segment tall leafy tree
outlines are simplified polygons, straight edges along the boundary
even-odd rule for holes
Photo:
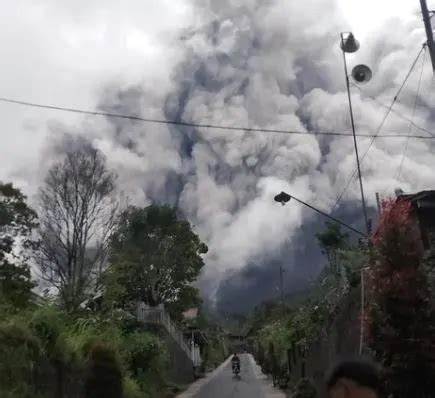
[[[189,309],[193,308],[197,308],[201,306],[202,302],[198,289],[192,286],[184,286],[180,291],[175,301],[170,301],[166,303],[166,308],[171,315],[173,319],[180,322],[183,321],[183,312]]]
[[[38,260],[42,276],[48,283],[58,289],[63,304],[67,310],[76,310],[95,289],[105,263],[110,237],[116,223],[117,206],[114,197],[116,175],[107,168],[105,156],[86,139],[77,139],[67,151],[62,161],[55,164],[48,172],[43,186],[40,190],[40,232],[41,244]]]
[[[37,225],[37,213],[29,207],[26,202],[26,198],[19,189],[15,188],[11,183],[0,183],[0,301],[8,303],[14,307],[20,308],[28,304],[31,298],[31,290],[35,285],[32,281],[29,267],[26,261],[28,257],[24,255],[27,249],[34,249],[36,243],[32,238],[32,231]],[[18,247],[22,249],[17,251]]]
[[[385,201],[378,230],[373,241],[375,261],[370,270],[370,301],[368,327],[370,339],[370,346],[385,369],[386,390],[395,397],[411,397],[422,398],[432,396],[435,389],[434,375],[435,371],[435,320],[432,312],[427,270],[428,266],[425,262],[419,229],[410,201]],[[434,263],[429,267],[433,269]]]
[[[118,305],[124,306],[141,301],[154,306],[162,303],[174,306],[174,303],[184,301],[182,308],[178,307],[179,311],[188,308],[195,300],[195,295],[190,284],[197,278],[204,264],[202,256],[207,252],[207,247],[192,230],[189,222],[177,217],[176,209],[166,206],[159,206],[153,205],[145,208],[131,207],[123,213],[118,228],[112,237],[111,246],[110,265],[106,277],[106,296]]]
[[[349,235],[341,231],[340,224],[330,222],[326,222],[326,226],[325,230],[315,235],[318,241],[321,248],[322,252],[326,257],[331,271],[335,272],[339,272],[339,251],[347,247]]]

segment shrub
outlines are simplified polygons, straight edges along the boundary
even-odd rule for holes
[[[270,368],[269,370],[275,380],[279,375],[279,371],[280,371],[277,357],[275,353],[275,350],[273,342],[269,342],[268,356],[268,360]]]
[[[299,380],[297,384],[296,385],[295,390],[292,396],[294,398],[316,398],[317,396],[317,392],[315,387],[311,380],[307,378],[302,378],[304,379]]]
[[[136,375],[139,368],[145,371],[149,370],[153,365],[158,366],[161,362],[164,356],[163,353],[163,349],[158,338],[148,333],[140,332],[135,332],[126,336],[122,347],[126,354],[127,363],[130,370]]]
[[[373,263],[367,273],[368,294],[370,295],[368,317],[366,318],[370,349],[376,353],[376,358],[384,368],[383,377],[386,389],[394,396],[404,396],[423,397],[432,396],[435,389],[434,375],[435,371],[435,323],[432,314],[430,287],[427,271],[429,265],[425,263],[420,227],[413,205],[407,200],[390,200],[383,203],[383,209],[377,232],[373,239],[374,252]]]
[[[257,348],[257,360],[258,364],[262,367],[265,361],[265,354],[263,345],[259,342]]]
[[[25,325],[15,319],[11,322],[0,325],[0,392],[2,397],[33,397],[34,394],[32,381],[34,365],[38,362],[41,356],[40,342],[33,336],[31,332]]]
[[[39,308],[31,315],[29,326],[34,335],[38,338],[41,343],[42,348],[47,358],[52,361],[63,362],[67,362],[70,358],[72,354],[71,349],[67,344],[65,337],[67,325],[67,319],[62,312],[50,306]]]
[[[121,367],[125,368],[125,357],[123,356],[122,345],[123,336],[119,328],[112,324],[112,325],[99,322],[93,319],[78,319],[72,323],[72,325],[68,327],[65,338],[67,341],[67,346],[71,349],[74,354],[76,361],[80,363],[85,363],[89,357],[93,345],[99,343],[104,343],[109,345],[113,350]]]
[[[129,377],[125,377],[124,380],[123,384],[124,388],[124,393],[123,398],[144,398],[144,393],[141,389],[136,381]]]
[[[38,393],[45,398],[56,393],[59,397],[63,392],[65,397],[108,398],[122,397],[123,381],[125,385],[125,398],[154,397],[164,390],[165,384],[161,376],[167,356],[165,348],[158,337],[150,333],[123,331],[117,323],[102,321],[98,319],[86,318],[78,319],[51,306],[46,306],[9,316],[9,322],[0,322],[0,398],[36,398]],[[82,393],[83,386],[86,394]]]

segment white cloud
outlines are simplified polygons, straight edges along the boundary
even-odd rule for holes
[[[94,109],[100,100],[100,94],[107,84],[116,83],[118,87],[144,81],[153,83],[153,90],[165,93],[172,84],[170,77],[173,65],[177,63],[181,53],[176,38],[182,28],[188,25],[192,17],[192,9],[187,2],[136,0],[127,3],[115,0],[93,1],[38,0],[32,1],[19,0],[3,5],[0,20],[2,31],[0,46],[2,50],[2,72],[0,76],[1,96],[63,106]],[[0,178],[35,179],[39,156],[48,134],[47,121],[55,118],[78,128],[83,120],[82,116],[45,110],[19,107],[1,103],[0,112],[2,123],[0,154],[1,164]]]

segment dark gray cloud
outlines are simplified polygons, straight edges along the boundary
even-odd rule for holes
[[[341,10],[349,1],[320,0],[294,1],[260,0],[203,0],[185,2],[188,12],[179,12],[185,19],[175,17],[177,27],[162,39],[142,29],[141,2],[134,3],[138,12],[133,17],[121,9],[122,24],[107,33],[109,22],[116,20],[117,8],[110,1],[105,8],[107,15],[100,18],[97,7],[82,16],[79,9],[65,10],[56,2],[45,8],[39,2],[35,7],[48,17],[58,16],[60,21],[67,21],[60,41],[75,59],[95,61],[95,54],[105,61],[103,66],[93,68],[84,61],[82,68],[91,70],[83,81],[79,72],[73,73],[68,86],[74,100],[85,84],[93,83],[93,94],[87,93],[84,105],[97,103],[100,109],[152,118],[189,121],[204,124],[221,124],[294,130],[350,131],[338,38],[339,31],[349,30],[349,24]],[[286,283],[289,290],[300,287],[318,272],[323,263],[312,237],[322,223],[297,204],[281,207],[272,200],[277,191],[286,190],[326,211],[330,210],[355,165],[352,139],[342,138],[235,132],[140,123],[113,119],[71,118],[48,125],[45,130],[83,133],[107,155],[109,163],[119,174],[119,189],[131,202],[141,205],[156,201],[178,205],[210,248],[200,285],[209,299],[224,307],[235,300],[247,309],[253,292],[264,298],[273,295],[276,268],[281,261],[288,267]],[[366,61],[374,70],[374,80],[359,92],[353,94],[357,125],[359,133],[373,133],[386,111],[369,96],[389,104],[421,44],[424,33],[418,15],[390,21],[384,17],[376,30],[363,32],[360,52],[349,58],[350,66]],[[388,196],[399,184],[406,192],[434,187],[432,144],[410,139],[401,175],[396,175],[407,140],[376,140],[362,167],[369,206],[375,207],[375,191]],[[414,122],[433,129],[434,94],[429,90],[431,79],[430,69],[426,68],[423,75],[423,88]],[[354,182],[344,197],[338,215],[358,226],[359,191]],[[411,118],[419,73],[414,73],[402,94],[396,110]],[[408,122],[392,114],[383,129],[387,132],[408,132]],[[12,168],[18,182],[38,181],[27,169]],[[146,19],[153,30],[161,12],[153,5]],[[33,133],[42,126],[40,116],[27,127]],[[82,25],[77,34],[70,16],[71,12]],[[70,98],[53,96],[54,101],[74,105]],[[362,153],[369,146],[369,139],[358,139]],[[37,12],[28,26],[40,26]],[[50,38],[48,47],[56,53],[60,51]],[[46,34],[36,31],[35,36],[46,40]],[[360,28],[372,22],[361,19]],[[14,175],[5,169],[3,176]],[[90,50],[87,58],[83,48]]]
[[[325,228],[325,218],[308,210],[305,216],[305,222],[297,231],[293,239],[267,258],[260,258],[240,270],[230,271],[226,274],[217,291],[217,309],[222,312],[243,313],[250,312],[262,302],[280,298],[280,265],[284,271],[283,276],[283,289],[286,297],[299,293],[303,293],[312,287],[318,275],[326,264],[326,260],[322,254],[315,235]],[[365,230],[362,208],[358,206],[358,202],[350,203],[348,202],[331,215],[362,231]],[[351,244],[357,245],[359,237],[350,231],[349,238]],[[376,210],[372,208],[369,212],[369,218],[375,222],[377,218]],[[342,232],[349,232],[344,227]]]
[[[314,220],[299,206],[279,207],[273,201],[273,196],[283,188],[328,212],[355,165],[352,139],[253,133],[224,132],[206,128],[169,127],[109,121],[108,128],[101,140],[108,150],[107,137],[112,137],[115,153],[122,148],[116,167],[121,170],[127,191],[131,191],[131,183],[136,184],[137,200],[166,201],[179,205],[210,248],[200,285],[205,295],[216,301],[221,310],[235,301],[243,308],[252,308],[254,291],[260,301],[274,295],[277,268],[280,263],[287,267],[286,284],[290,291],[305,287],[324,264],[313,236],[323,223],[321,219]],[[172,72],[173,86],[163,101],[151,84],[105,93],[102,109],[150,115],[204,124],[221,124],[301,130],[349,131],[350,127],[341,61],[337,38],[344,21],[335,2],[331,0],[316,1],[316,11],[307,14],[305,5],[288,2],[245,0],[241,2],[208,0],[196,3],[197,22],[179,37],[186,56]],[[401,181],[395,175],[405,140],[393,141],[378,140],[363,165],[369,207],[375,207],[375,191],[387,195],[399,184],[406,190],[416,190],[429,185],[431,180],[426,173],[435,161],[428,155],[430,148],[426,143],[409,141],[409,159],[419,153],[418,167],[420,179],[408,179],[406,175],[414,174],[412,160],[405,162]],[[361,58],[369,61],[378,75],[367,88],[367,94],[388,102],[410,62],[409,49],[420,45],[405,39],[414,26],[399,23],[390,44],[385,35],[392,25],[382,27],[377,38],[361,54]],[[378,103],[355,92],[355,111],[359,132],[368,133],[375,131],[385,112]],[[338,214],[350,222],[361,222],[352,209],[359,208],[358,184],[351,184]],[[416,75],[402,95],[403,113],[410,113]],[[407,122],[391,117],[385,127],[387,131],[407,131]],[[428,112],[423,110],[416,114],[416,121],[429,128],[431,123]],[[360,139],[361,151],[368,147],[369,140]]]

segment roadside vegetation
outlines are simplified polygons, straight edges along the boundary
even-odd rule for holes
[[[72,315],[60,310],[55,306],[47,304],[41,307],[29,307],[15,314],[1,313],[2,319],[0,326],[0,372],[2,376],[0,386],[0,396],[9,398],[40,397],[75,397],[82,390],[88,391],[86,397],[121,397],[156,396],[156,392],[162,389],[164,382],[160,377],[167,358],[164,345],[158,338],[152,334],[128,327],[124,320],[106,320],[93,316],[76,314]]]
[[[57,398],[96,397],[115,398],[164,397],[171,394],[164,376],[168,363],[168,350],[159,335],[143,329],[136,321],[136,305],[140,300],[150,305],[163,304],[176,321],[181,321],[183,311],[200,305],[199,292],[191,286],[204,264],[202,258],[207,249],[185,220],[172,207],[152,205],[144,208],[130,206],[122,209],[115,199],[116,175],[107,169],[104,156],[85,138],[66,138],[71,141],[63,158],[52,166],[39,192],[38,213],[27,204],[27,198],[12,184],[0,182],[0,396],[6,398]],[[209,354],[211,362],[219,361],[218,356],[213,350]],[[38,295],[34,293],[37,283],[46,290]]]
[[[283,302],[275,301],[262,306],[256,310],[251,321],[257,331],[254,338],[253,346],[256,357],[264,372],[270,374],[276,378],[285,377],[289,373],[288,356],[296,352],[302,356],[307,355],[311,348],[312,344],[322,337],[339,308],[341,302],[351,289],[358,285],[360,268],[364,262],[365,254],[349,242],[349,237],[337,225],[327,223],[325,230],[317,235],[318,242],[327,260],[324,270],[319,276],[310,292]]]
[[[353,318],[363,324],[364,342],[364,354],[370,356],[383,366],[384,389],[395,397],[412,395],[418,397],[430,396],[434,389],[433,379],[435,359],[435,289],[435,258],[433,250],[425,250],[415,210],[408,200],[388,200],[383,203],[381,215],[377,229],[371,238],[370,248],[363,244],[353,245],[337,225],[327,223],[325,230],[317,235],[318,241],[327,262],[323,271],[309,295],[283,303],[273,302],[258,308],[250,321],[256,331],[251,343],[255,355],[264,372],[271,375],[276,379],[288,377],[296,354],[303,362],[318,349],[315,343],[328,335],[331,324],[353,301]],[[311,375],[299,375],[293,388],[296,396],[313,396],[313,388],[309,387]],[[365,315],[361,314],[361,277],[365,279]],[[348,330],[339,330],[338,335],[343,336]],[[301,389],[309,395],[298,395]],[[357,342],[353,352],[358,353]]]

